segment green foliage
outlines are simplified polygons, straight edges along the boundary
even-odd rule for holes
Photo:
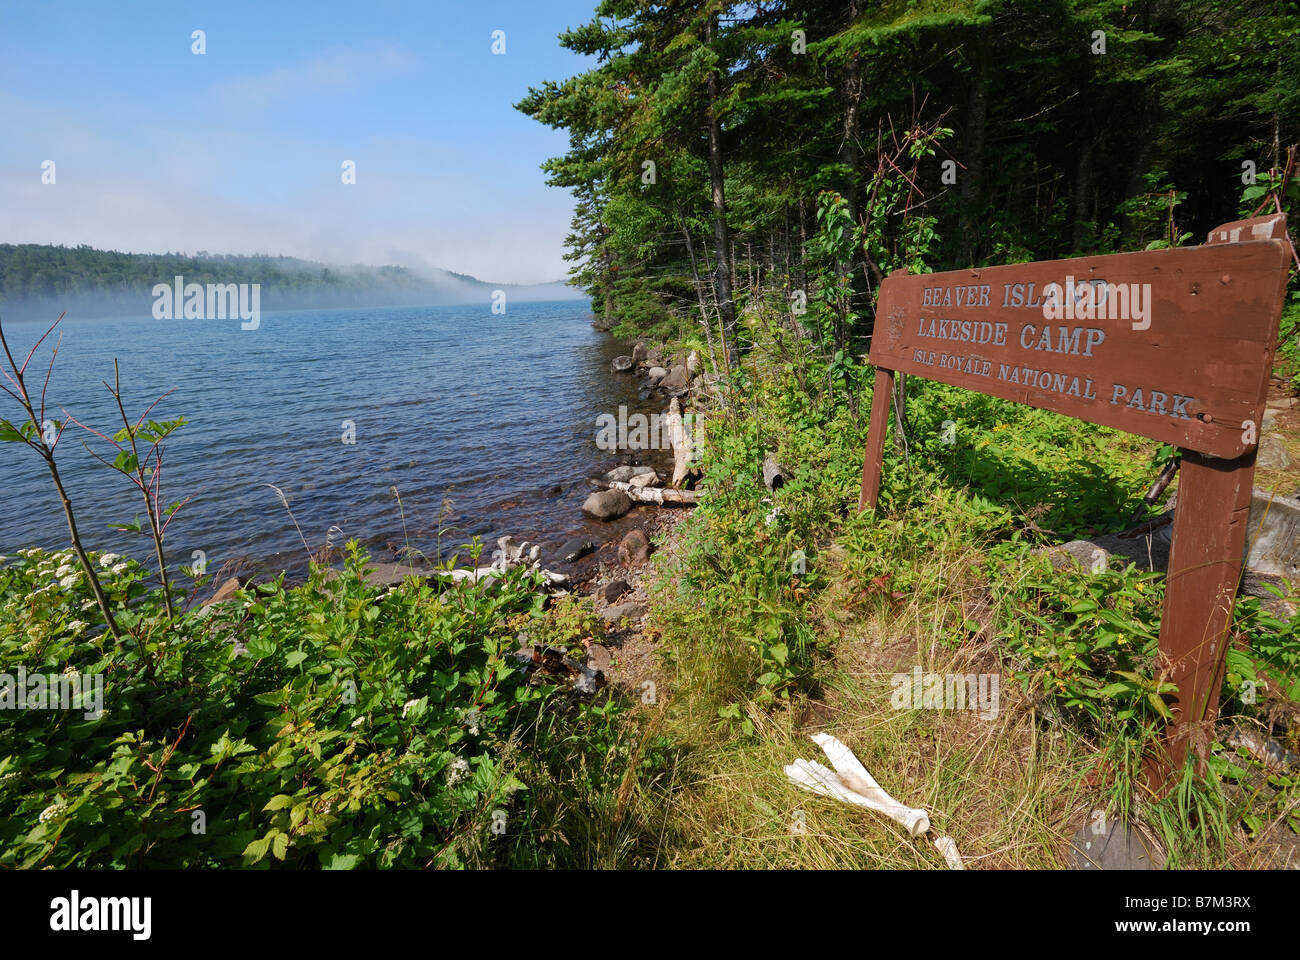
[[[243,589],[227,604],[184,614],[165,629],[160,591],[148,589],[140,566],[108,554],[99,558],[106,588],[133,640],[115,649],[68,554],[29,550],[0,566],[0,666],[4,671],[103,677],[103,716],[93,720],[78,709],[5,711],[0,717],[0,861],[10,866],[99,867],[295,866],[300,867],[450,866],[492,863],[508,849],[493,830],[494,810],[510,834],[527,765],[541,768],[554,756],[521,757],[521,739],[551,702],[550,688],[524,682],[506,621],[534,609],[533,581],[513,571],[498,590],[483,592],[471,584],[447,584],[440,593],[415,581],[386,594],[364,583],[365,555],[352,543],[343,572],[316,569],[304,587],[286,591],[280,582]],[[601,706],[606,724],[617,714]]]
[[[1162,584],[1157,574],[1139,572],[1131,563],[1122,570],[1106,569],[1081,577],[1078,570],[1031,573],[1013,583],[1003,597],[1008,649],[1020,660],[1018,675],[1027,689],[1037,687],[1053,697],[1067,711],[1076,711],[1097,726],[1111,719],[1141,728],[1172,717],[1163,697],[1175,687],[1161,680],[1156,666]]]

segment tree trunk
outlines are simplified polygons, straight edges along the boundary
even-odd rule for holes
[[[733,300],[724,183],[724,173],[717,105],[720,98],[718,71],[709,72],[707,82],[708,104],[708,148],[717,267],[715,278],[715,287],[728,367],[737,367],[735,310]],[[712,44],[716,27],[716,16],[709,16],[706,28],[706,42]]]
[[[859,162],[859,152],[857,137],[861,90],[859,64],[856,55],[850,54],[846,69],[843,94],[844,102],[844,115],[839,160],[848,170],[844,184],[843,194],[847,202],[850,218],[856,221],[857,209],[857,178]],[[858,0],[850,0],[848,14],[849,27],[855,22],[859,14]]]
[[[1079,152],[1074,187],[1074,218],[1072,244],[1072,253],[1078,255],[1082,253],[1090,231],[1095,228],[1095,223],[1089,222],[1089,209],[1093,191],[1093,153],[1092,138],[1089,131]]]
[[[979,250],[977,237],[983,174],[983,159],[988,107],[987,84],[987,63],[982,28],[975,42],[974,76],[969,98],[966,151],[967,156],[966,169],[962,172],[960,183],[962,233],[967,261],[972,267],[977,261]]]
[[[701,313],[701,321],[704,325],[712,370],[716,373],[718,369],[717,359],[703,286],[699,273],[692,240],[688,226],[680,210],[678,210],[678,217],[682,233],[691,263],[693,286],[696,291]]]

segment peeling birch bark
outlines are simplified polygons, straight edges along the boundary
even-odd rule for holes
[[[621,490],[631,499],[636,502],[663,505],[667,503],[674,503],[695,505],[699,502],[699,495],[697,491],[650,487],[636,487],[629,483],[614,481],[606,482],[607,488]]]

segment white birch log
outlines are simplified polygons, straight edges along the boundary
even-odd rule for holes
[[[789,471],[770,454],[766,455],[762,464],[762,471],[764,484],[770,490],[774,491],[784,484]]]
[[[693,505],[699,503],[699,493],[696,491],[654,487],[638,487],[628,483],[613,481],[609,481],[605,483],[608,488],[622,491],[631,499],[636,502],[663,505],[667,503],[689,504]]]
[[[663,423],[665,435],[674,452],[674,470],[669,483],[669,487],[678,488],[684,482],[693,456],[692,442],[683,422],[678,398],[673,397]]]

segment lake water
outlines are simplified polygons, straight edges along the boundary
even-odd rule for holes
[[[552,543],[575,534],[608,541],[637,518],[610,525],[587,521],[579,507],[592,488],[586,478],[617,463],[615,455],[596,448],[596,415],[626,405],[629,411],[662,412],[662,400],[637,401],[637,377],[612,373],[609,360],[626,349],[592,328],[586,301],[510,304],[506,315],[493,315],[487,305],[263,313],[259,329],[243,331],[238,320],[67,319],[49,390],[50,418],[65,408],[77,419],[110,435],[121,424],[102,381],[112,379],[113,357],[119,359],[128,413],[137,416],[158,394],[175,389],[152,413],[154,420],[185,416],[189,422],[164,446],[163,501],[193,497],[167,530],[168,563],[189,563],[194,550],[204,550],[210,572],[238,557],[301,573],[306,556],[293,521],[268,483],[281,488],[312,550],[324,544],[331,525],[366,544],[376,559],[391,559],[407,544],[431,557],[450,554],[475,534],[491,545],[499,535]],[[81,443],[113,458],[105,442],[70,426],[55,453],[87,546],[152,559],[149,537],[110,529],[106,524],[143,518],[142,501],[125,478],[96,463]],[[62,547],[69,541],[61,509],[40,458],[18,443],[0,445],[0,555],[25,546]],[[43,329],[32,323],[9,323],[5,331],[20,358]],[[49,354],[43,347],[27,374],[38,388]],[[18,407],[2,395],[1,416],[15,419]],[[355,444],[344,443],[345,420],[355,424]]]

